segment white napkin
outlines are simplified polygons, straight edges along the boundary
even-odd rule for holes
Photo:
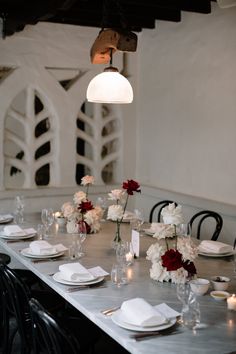
[[[202,240],[198,248],[198,251],[208,253],[206,252],[218,254],[230,252],[233,250],[231,245],[226,244],[221,242],[209,240]]]
[[[5,226],[3,230],[4,234],[8,236],[23,236],[32,234],[36,233],[36,230],[32,228],[24,229],[23,229],[17,225],[8,225],[10,226]]]
[[[14,217],[10,214],[8,214],[2,215],[4,214],[0,215],[0,221],[4,221],[4,220],[13,218]]]
[[[54,253],[61,252],[66,250],[68,249],[61,244],[53,245],[52,245],[46,241],[42,240],[37,240],[39,241],[34,241],[29,244],[30,251],[34,254],[41,255],[49,255]]]
[[[142,298],[135,298],[123,302],[121,306],[122,316],[123,314],[123,320],[130,324],[131,324],[144,327],[161,325],[162,324],[167,323],[167,318],[160,313],[156,308],[152,306]]]
[[[95,277],[84,267],[78,262],[74,263],[70,263],[64,264],[59,266],[59,269],[64,280],[75,281],[87,281],[95,279]]]

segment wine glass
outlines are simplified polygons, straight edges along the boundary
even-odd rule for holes
[[[133,215],[132,219],[130,221],[131,228],[134,230],[137,230],[139,233],[141,230],[141,226],[143,225],[144,221],[144,216],[142,211],[141,210],[135,209]]]
[[[41,212],[41,218],[42,222],[45,227],[45,232],[44,237],[47,238],[49,237],[49,230],[51,225],[53,224],[54,220],[54,214],[53,209],[49,208],[49,209],[44,208]]]
[[[101,208],[103,211],[103,216],[101,220],[102,221],[106,221],[106,215],[107,217],[106,213],[107,215],[108,203],[107,198],[102,196],[99,196],[96,201],[96,205],[101,207]]]

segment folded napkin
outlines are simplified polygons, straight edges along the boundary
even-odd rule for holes
[[[155,222],[151,223],[150,230],[150,231],[156,233],[162,231],[165,227],[166,229],[166,224],[162,223]]]
[[[221,242],[209,240],[202,240],[198,248],[198,251],[208,253],[206,252],[218,254],[230,252],[232,251],[232,246],[229,245]]]
[[[36,233],[36,230],[32,228],[24,229],[23,229],[17,225],[8,225],[10,226],[5,226],[3,230],[4,234],[8,236],[23,236],[32,234]]]
[[[0,215],[0,221],[4,221],[4,220],[13,218],[14,217],[10,214],[8,214],[2,215],[4,214]]]
[[[59,269],[64,280],[75,281],[87,281],[95,279],[95,277],[84,267],[78,262],[74,263],[70,263],[64,264],[59,266]]]
[[[151,326],[155,326],[163,324],[168,322],[167,318],[159,312],[156,308],[152,306],[142,298],[135,298],[123,302],[121,306],[122,316],[123,314],[123,320],[128,323],[131,324],[138,326],[146,327]]]
[[[53,245],[52,245],[46,241],[42,240],[37,240],[39,241],[34,241],[29,244],[30,251],[34,254],[41,255],[48,255],[53,254],[59,252],[65,251],[68,249],[61,244]]]

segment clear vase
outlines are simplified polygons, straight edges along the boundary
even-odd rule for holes
[[[116,249],[115,250],[121,245],[122,241],[120,233],[120,224],[118,221],[117,224],[115,236],[112,242],[112,248]]]

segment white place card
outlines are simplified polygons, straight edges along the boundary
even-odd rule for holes
[[[138,231],[134,230],[132,230],[131,239],[132,248],[133,248],[134,257],[139,257],[140,247],[140,235]]]

